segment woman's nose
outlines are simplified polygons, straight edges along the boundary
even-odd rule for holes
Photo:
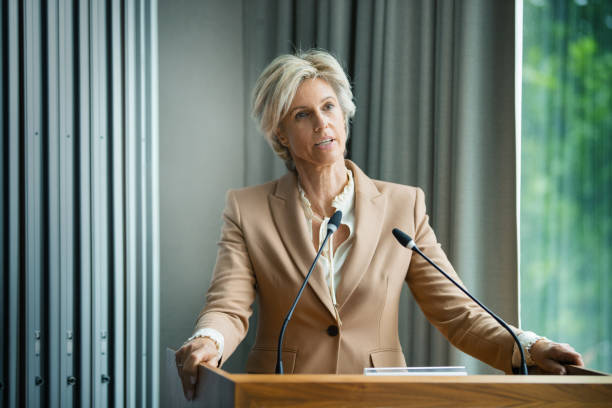
[[[318,132],[327,127],[328,122],[326,116],[322,114],[322,112],[318,110],[316,110],[313,115],[314,125],[313,123],[315,132]]]

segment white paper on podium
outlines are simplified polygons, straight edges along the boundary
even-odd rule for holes
[[[445,366],[443,367],[390,367],[368,368],[364,368],[364,375],[371,376],[466,376],[467,372],[464,366]]]

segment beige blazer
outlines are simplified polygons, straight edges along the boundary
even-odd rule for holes
[[[347,160],[347,166],[353,171],[355,184],[355,219],[354,244],[342,269],[337,298],[342,325],[338,328],[330,295],[321,270],[316,267],[287,327],[283,349],[284,370],[289,373],[362,373],[364,367],[406,366],[398,335],[398,306],[402,287],[405,281],[426,317],[456,347],[498,369],[511,372],[513,338],[490,317],[422,259],[398,244],[391,232],[396,226],[412,236],[420,249],[450,274],[458,279],[428,223],[423,192],[417,188],[370,179],[353,163]],[[247,361],[247,372],[274,373],[276,360],[277,340],[282,323],[316,254],[299,199],[296,174],[290,172],[278,180],[261,185],[228,192],[217,259],[206,305],[198,317],[196,328],[211,327],[222,333],[226,341],[222,361],[226,361],[246,334],[252,305],[257,297],[259,307],[256,341]]]

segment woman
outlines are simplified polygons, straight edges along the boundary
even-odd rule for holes
[[[283,346],[284,367],[287,373],[361,373],[366,366],[405,366],[398,335],[398,307],[402,284],[406,282],[426,316],[455,346],[494,367],[510,373],[519,362],[512,337],[490,317],[422,259],[399,245],[390,232],[395,226],[413,236],[420,249],[458,280],[428,223],[421,189],[369,179],[353,162],[344,159],[348,134],[348,124],[355,111],[350,85],[339,63],[328,52],[316,51],[277,57],[261,74],[254,91],[253,113],[272,148],[285,162],[289,170],[283,178],[262,185],[228,192],[217,262],[205,307],[198,319],[194,336],[176,353],[177,365],[187,398],[192,399],[198,364],[219,365],[228,358],[246,334],[252,305],[257,293],[260,311],[255,346],[248,357],[247,372],[274,372],[278,334],[284,318],[325,235],[327,223],[336,209],[343,212],[342,224],[326,247],[288,326]],[[563,363],[582,364],[581,357],[570,346],[557,344],[530,333],[515,329],[531,363],[553,373],[564,373]]]

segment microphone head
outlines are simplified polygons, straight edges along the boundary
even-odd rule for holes
[[[338,228],[341,222],[342,216],[342,212],[339,210],[332,215],[327,225],[327,228],[328,232],[334,233]]]
[[[411,249],[412,249],[417,246],[416,245],[411,237],[407,234],[397,228],[393,228],[392,232],[395,237],[402,246],[407,247]]]

